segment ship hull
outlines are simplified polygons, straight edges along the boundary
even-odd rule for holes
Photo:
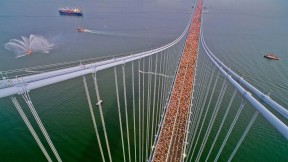
[[[59,11],[60,15],[64,15],[77,16],[83,16],[83,13],[67,12],[63,11]]]
[[[264,59],[265,58],[273,60],[279,60],[280,58],[275,56],[271,54],[266,54],[268,55],[264,55]]]
[[[280,58],[274,57],[264,56],[265,58],[273,60],[280,60]]]

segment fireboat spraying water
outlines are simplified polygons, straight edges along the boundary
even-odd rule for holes
[[[14,39],[9,40],[9,42],[5,43],[4,46],[7,50],[11,51],[16,54],[16,58],[22,57],[25,56],[31,56],[33,52],[34,53],[49,53],[49,51],[54,45],[49,42],[48,41],[48,40],[41,36],[37,36],[32,34],[27,38],[23,36],[22,35],[22,40]]]
[[[28,55],[32,55],[32,50],[31,49],[27,49],[29,50],[25,53]]]

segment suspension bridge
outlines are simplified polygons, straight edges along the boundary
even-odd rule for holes
[[[86,127],[93,127],[95,142],[99,150],[96,154],[104,161],[220,161],[231,161],[237,158],[237,152],[241,147],[257,119],[264,119],[284,142],[283,146],[287,146],[288,132],[288,110],[247,82],[244,78],[239,76],[219,60],[208,47],[204,39],[202,27],[202,10],[203,4],[202,0],[198,0],[191,19],[183,33],[174,41],[156,49],[128,55],[85,60],[78,62],[72,62],[6,71],[1,73],[0,88],[0,98],[8,98],[13,104],[47,161],[66,161],[59,152],[59,147],[55,144],[51,135],[44,127],[50,123],[44,123],[37,112],[41,107],[33,102],[33,91],[41,91],[42,87],[49,87],[74,80],[82,93],[77,94],[85,97],[85,106],[90,115],[90,124]],[[116,134],[110,132],[109,125],[112,121],[117,127]],[[111,122],[108,111],[117,114]],[[115,151],[115,142],[114,137],[121,146]],[[32,115],[28,115],[24,108],[28,108]],[[101,78],[109,78],[106,84]],[[115,105],[108,104],[115,101]]]

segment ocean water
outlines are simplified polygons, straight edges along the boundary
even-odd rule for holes
[[[43,65],[132,52],[150,49],[169,43],[181,34],[186,26],[191,13],[192,0],[110,0],[100,1],[80,0],[0,0],[0,44],[4,44],[11,39],[15,39],[32,34],[40,35],[46,38],[55,45],[49,54],[36,53],[31,56],[16,59],[13,53],[0,46],[0,71]],[[288,3],[284,0],[205,0],[208,12],[204,13],[204,21],[203,25],[205,41],[215,55],[259,89],[270,94],[270,96],[285,107],[288,107],[288,64],[287,27]],[[99,150],[92,123],[81,78],[77,78],[70,81],[57,84],[32,91],[31,97],[36,109],[63,161],[101,161]],[[47,161],[43,155],[8,97],[0,100],[0,161]],[[288,143],[262,117],[258,118],[251,130],[253,135],[248,137],[238,151],[233,160],[238,161],[288,161]],[[103,109],[110,141],[112,147],[113,161],[122,161],[121,143],[119,132],[118,116],[116,106],[115,92],[113,70],[101,71],[99,80],[101,96],[105,103]],[[77,7],[83,9],[84,17],[64,16],[59,16],[58,7]],[[280,57],[281,61],[272,61],[264,59],[262,55],[272,52]],[[76,29],[78,26],[97,31],[94,33],[78,33]],[[88,78],[91,94],[93,89],[92,79]],[[27,107],[23,106],[24,111],[32,118]],[[101,122],[99,118],[99,111],[96,109],[97,123]],[[230,155],[226,155],[219,160],[224,160]],[[36,123],[32,121],[32,125],[36,127]],[[48,148],[48,144],[44,143],[44,147]],[[41,130],[36,129],[39,135]],[[131,99],[131,93],[127,97]],[[131,115],[131,108],[128,115]],[[51,156],[52,152],[48,151]]]
[[[270,95],[270,97],[286,108],[288,107],[288,48],[287,43],[288,33],[287,28],[288,24],[285,20],[288,14],[287,8],[288,2],[283,0],[277,0],[273,1],[267,0],[206,0],[205,3],[207,10],[204,14],[203,30],[205,41],[212,52],[227,65],[254,86],[263,92]],[[259,115],[254,125],[235,156],[234,161],[287,161],[288,157],[288,142],[275,131],[275,129],[270,129],[271,125],[260,115]],[[281,58],[279,61],[273,61],[263,58],[264,55],[271,52]],[[251,112],[244,114],[248,117]],[[284,120],[286,124],[288,120]]]
[[[154,48],[172,41],[182,33],[186,26],[191,12],[192,1],[185,0],[175,1],[170,0],[168,1],[139,0],[135,1],[131,0],[122,0],[92,1],[86,0],[82,1],[74,0],[40,0],[42,1],[32,0],[25,1],[23,0],[3,0],[1,2],[0,19],[1,19],[0,26],[0,44],[4,44],[11,39],[19,39],[23,36],[29,36],[30,34],[41,35],[56,46],[47,54],[36,54],[32,57],[23,57],[15,60],[13,53],[2,47],[0,49],[0,58],[1,62],[0,67],[1,71],[26,67],[70,61],[124,53],[150,49]],[[84,17],[66,16],[60,16],[57,9],[62,7],[68,7],[72,8],[76,7],[82,9],[84,13]],[[76,29],[78,26],[96,31],[96,33],[78,33]]]
[[[0,71],[79,60],[84,59],[141,51],[161,46],[175,40],[184,30],[189,20],[193,1],[187,0],[172,1],[156,0],[110,0],[106,1],[74,0],[2,0],[0,4]],[[64,83],[53,85],[30,93],[33,103],[59,154],[63,161],[101,161],[101,156],[90,115],[81,77]],[[0,144],[0,161],[47,161],[8,97],[0,100]],[[100,88],[101,97],[104,102],[103,109],[113,161],[123,161],[119,126],[117,108],[113,70],[108,70],[97,75],[102,76],[98,79]],[[27,37],[31,34],[40,35],[55,45],[49,54],[33,53],[31,57],[22,57],[16,59],[13,53],[5,49],[2,45],[12,39],[19,39],[23,36]],[[57,9],[61,7],[76,7],[82,9],[84,13],[84,17],[66,16],[60,16]],[[99,129],[100,138],[104,139],[98,108],[94,110]],[[29,119],[33,118],[22,98],[17,97]],[[82,27],[95,31],[92,33],[77,33],[77,27]],[[35,121],[31,120],[31,122],[42,141],[45,141]],[[88,79],[91,95],[94,94],[91,75]],[[102,142],[106,159],[108,159],[106,148]],[[47,149],[54,161],[52,150]],[[44,147],[49,148],[48,144],[43,142]],[[131,90],[127,97],[131,100]],[[133,110],[129,109],[129,116]],[[119,91],[123,95],[123,90]],[[94,97],[91,102],[95,102]]]
[[[214,53],[221,60],[239,74],[241,75],[251,83],[262,91],[268,94],[269,92],[271,97],[280,103],[285,107],[288,107],[288,75],[287,71],[288,57],[288,47],[286,44],[288,36],[288,32],[287,30],[288,22],[284,20],[288,13],[287,9],[288,5],[288,1],[278,0],[274,1],[264,0],[255,0],[251,1],[245,0],[238,1],[234,0],[230,1],[222,0],[211,1],[213,0],[207,0],[206,4],[208,12],[204,14],[204,34],[205,40],[208,46]],[[271,52],[282,59],[279,61],[272,61],[263,58],[264,55]]]

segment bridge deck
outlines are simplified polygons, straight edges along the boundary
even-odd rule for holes
[[[184,141],[185,135],[185,128],[187,120],[190,103],[191,94],[194,75],[194,69],[196,61],[200,28],[200,24],[202,9],[202,0],[199,0],[194,12],[188,34],[186,40],[184,49],[176,77],[170,98],[165,117],[164,122],[155,150],[153,161],[180,161],[182,149]]]

